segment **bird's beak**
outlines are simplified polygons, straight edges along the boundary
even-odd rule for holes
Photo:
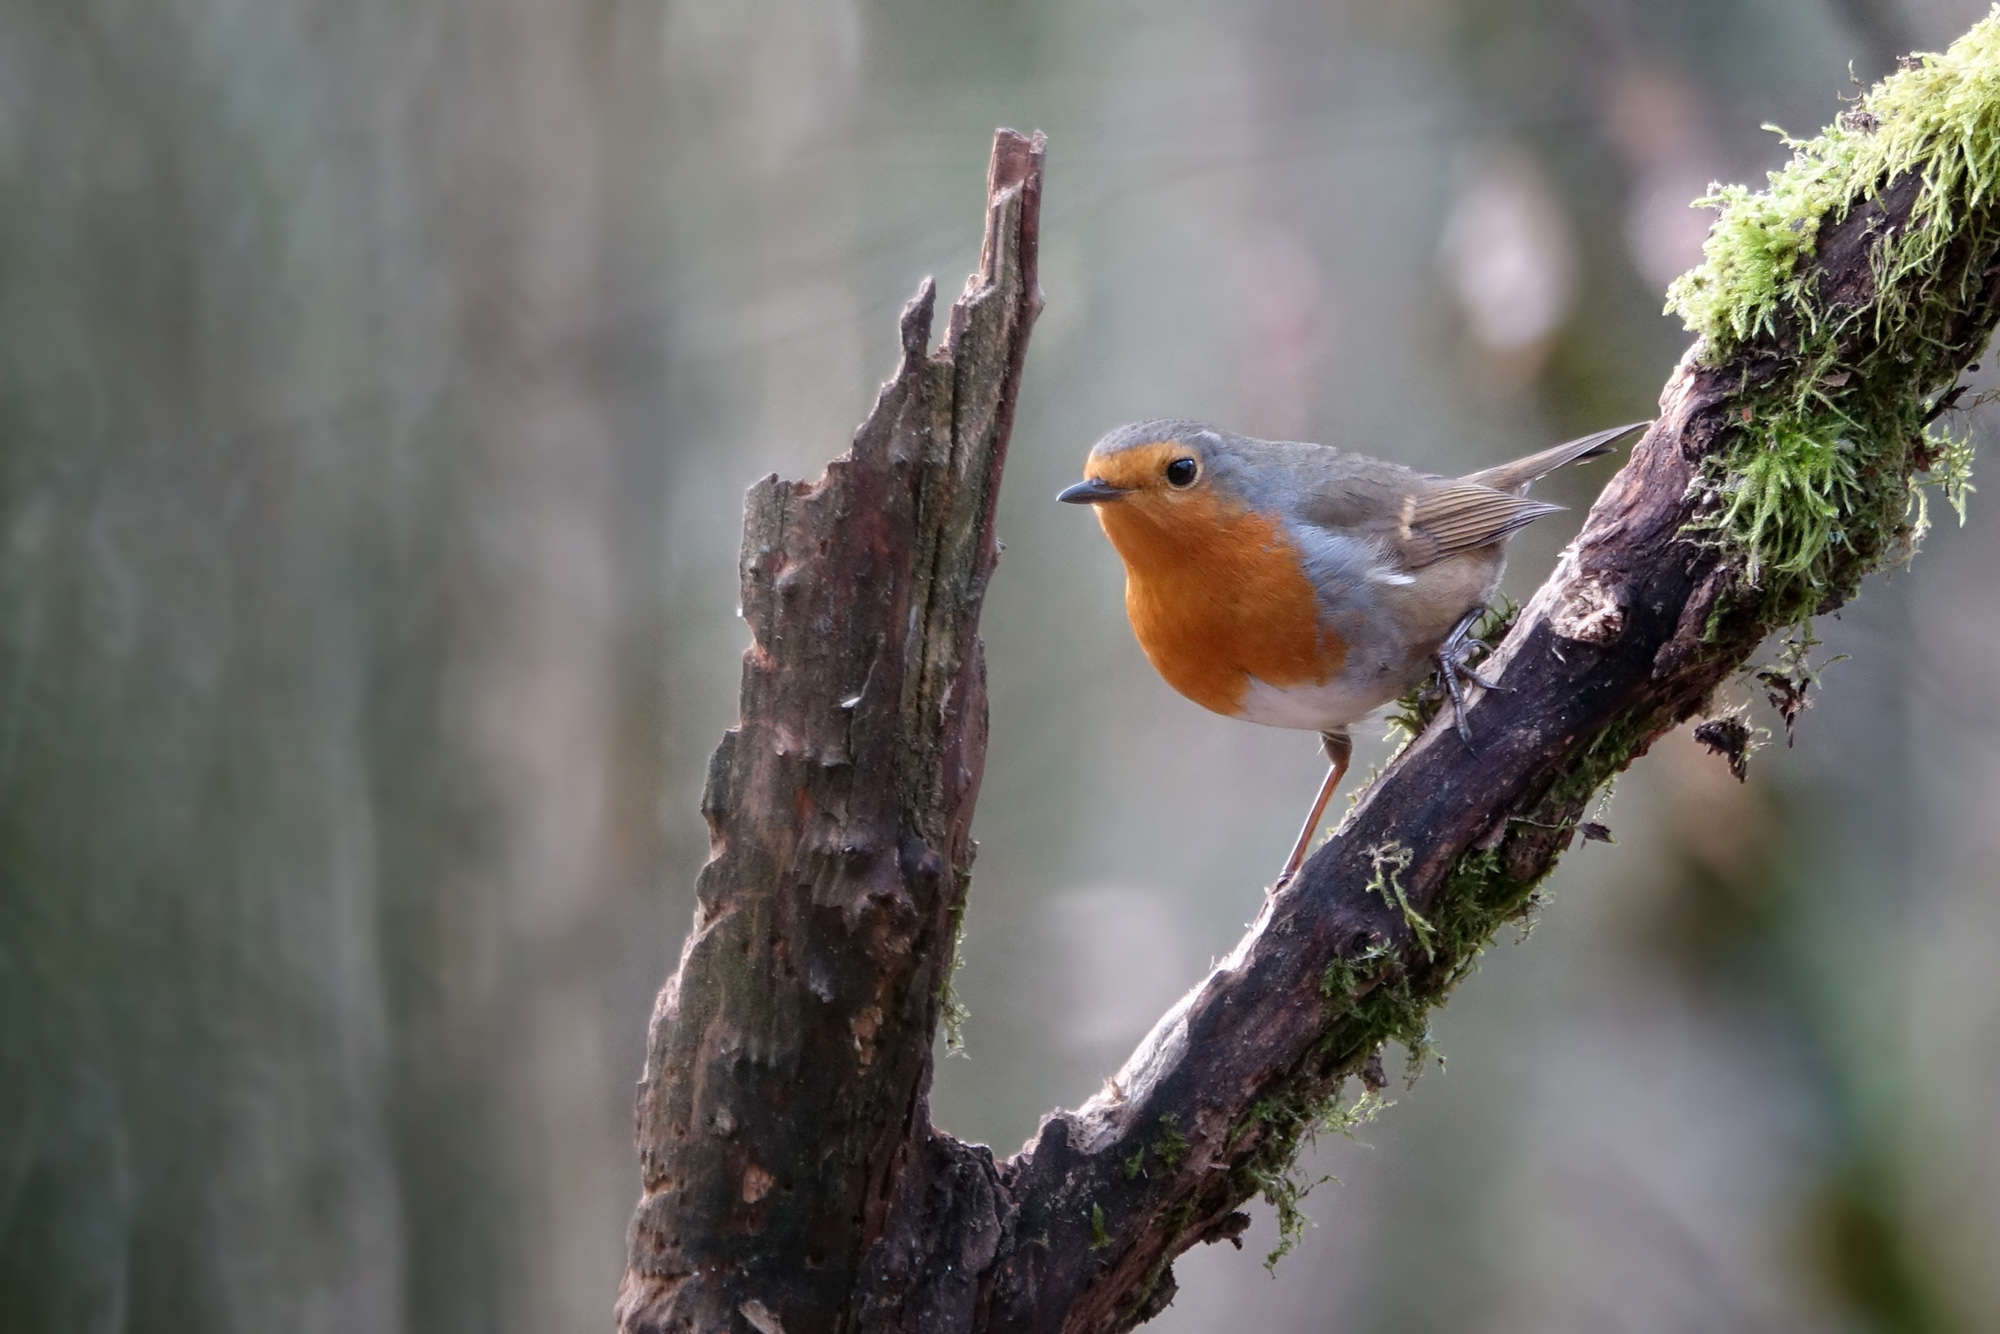
[[[1098,504],[1116,500],[1127,494],[1127,489],[1118,487],[1096,478],[1090,478],[1069,487],[1058,494],[1057,498],[1060,502],[1075,504]]]

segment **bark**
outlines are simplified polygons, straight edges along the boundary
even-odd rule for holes
[[[1043,142],[1002,131],[994,142],[982,266],[955,307],[940,351],[929,352],[935,289],[928,280],[901,316],[902,362],[845,455],[811,486],[767,477],[747,499],[741,605],[754,641],[744,657],[740,720],[712,757],[704,803],[714,850],[699,882],[695,925],[655,1014],[637,1116],[643,1187],[618,1314],[626,1330],[854,1328],[861,1292],[894,1301],[898,1259],[917,1220],[909,1191],[931,1168],[927,1098],[934,1040],[974,849],[968,833],[985,752],[986,698],[977,616],[997,552],[992,519],[1029,329],[1041,304],[1035,269]]]
[[[1101,1095],[1077,1110],[1054,1112],[1009,1160],[935,1132],[925,1109],[933,1036],[972,850],[966,834],[982,756],[984,706],[974,621],[992,558],[991,507],[1036,289],[1033,264],[1039,149],[1003,133],[996,149],[985,261],[939,355],[925,356],[929,290],[904,314],[904,362],[847,456],[813,488],[766,481],[752,492],[744,552],[744,606],[755,640],[746,657],[742,721],[715,755],[706,809],[716,835],[692,938],[656,1012],[638,1124],[645,1182],[619,1314],[625,1331],[1097,1331],[1130,1328],[1172,1298],[1171,1258],[1197,1242],[1235,1238],[1252,1193],[1282,1193],[1278,1175],[1348,1075],[1377,1080],[1383,1041],[1421,1042],[1424,1011],[1446,993],[1567,846],[1598,784],[1706,704],[1771,629],[1726,551],[1684,537],[1700,492],[1690,485],[1740,421],[1733,397],[1791,366],[1798,347],[1781,329],[1711,369],[1685,358],[1664,390],[1660,414],[1487,668],[1507,686],[1472,703],[1475,754],[1440,720],[1404,751],[1224,962],[1166,1015]],[[1873,290],[1869,238],[1902,221],[1913,192],[1893,189],[1822,234],[1814,263],[1822,292]],[[1995,326],[1994,278],[1947,330],[1955,369],[1975,358]]]

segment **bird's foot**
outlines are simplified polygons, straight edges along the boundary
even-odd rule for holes
[[[1481,608],[1465,614],[1434,654],[1439,682],[1452,705],[1456,729],[1462,742],[1471,753],[1477,754],[1467,716],[1461,681],[1468,681],[1484,689],[1505,692],[1508,688],[1480,674],[1468,660],[1476,648],[1483,647],[1471,636],[1472,629],[1486,611]]]

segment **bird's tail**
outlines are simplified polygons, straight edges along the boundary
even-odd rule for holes
[[[1639,422],[1591,434],[1516,460],[1467,475],[1461,480],[1506,492],[1516,492],[1531,482],[1567,465],[1607,453],[1617,439],[1652,423]]]

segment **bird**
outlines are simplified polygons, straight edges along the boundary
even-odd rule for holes
[[[1328,445],[1256,439],[1191,420],[1161,419],[1122,425],[1102,437],[1089,452],[1082,480],[1057,494],[1062,502],[1091,506],[1126,570],[1125,605],[1135,636],[1154,668],[1180,694],[1216,713],[1265,725],[1318,732],[1331,767],[1272,892],[1290,883],[1352,755],[1350,725],[1435,675],[1450,698],[1460,739],[1473,747],[1460,680],[1497,690],[1467,664],[1471,632],[1498,587],[1511,535],[1562,506],[1526,498],[1528,484],[1562,467],[1604,454],[1647,421],[1599,431],[1522,458],[1452,479]]]

